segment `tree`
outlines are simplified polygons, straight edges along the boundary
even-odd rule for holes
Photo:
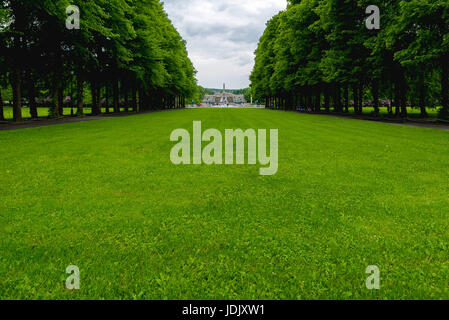
[[[364,106],[374,106],[374,115],[379,115],[381,106],[387,106],[391,116],[395,107],[397,116],[407,117],[407,107],[420,107],[422,116],[427,116],[426,108],[439,102],[435,98],[435,89],[440,90],[441,116],[449,116],[449,5],[448,1],[392,0],[291,0],[285,11],[278,14],[269,21],[256,51],[255,65],[250,78],[252,91],[257,99],[266,99],[266,107],[287,108],[299,105],[302,110],[320,112],[322,105],[328,112],[332,100],[335,112],[348,111],[351,104],[355,112],[361,115]],[[367,30],[365,22],[368,5],[378,5],[381,13],[381,30]],[[344,109],[342,103],[342,94],[344,98]],[[437,75],[440,83],[436,84]]]
[[[0,15],[2,32],[1,43],[6,49],[0,55],[0,66],[7,66],[3,74],[9,73],[14,95],[14,120],[21,120],[22,97],[27,97],[33,118],[37,117],[36,96],[43,92],[51,97],[50,115],[56,117],[63,116],[64,96],[70,96],[72,102],[76,100],[77,111],[80,115],[84,113],[84,99],[86,84],[89,84],[92,100],[92,114],[100,114],[102,104],[109,111],[109,99],[111,95],[114,112],[120,112],[121,107],[129,108],[130,99],[133,110],[184,107],[186,98],[193,98],[198,92],[195,76],[196,72],[187,54],[185,42],[173,26],[164,11],[162,3],[157,0],[46,0],[39,1],[15,0],[1,0]],[[66,8],[70,5],[77,5],[81,11],[81,28],[72,30],[66,28]]]
[[[255,91],[257,100],[266,100],[266,107],[273,107],[277,106],[273,91],[271,90],[270,83],[271,76],[274,71],[275,53],[274,46],[274,42],[276,38],[281,17],[283,14],[282,12],[275,16],[267,23],[267,27],[259,42],[258,47],[255,52],[256,57],[255,60],[255,65],[250,78],[254,92]]]
[[[426,90],[426,77],[425,73],[429,73],[433,67],[438,66],[441,71],[441,102],[442,106],[441,115],[444,117],[449,117],[449,3],[446,1],[422,0],[409,0],[400,2],[400,8],[398,16],[390,30],[390,40],[395,43],[402,41],[402,46],[396,51],[394,56],[396,60],[400,62],[402,66],[410,68],[414,75],[418,74],[419,82],[420,107],[424,113]]]
[[[6,87],[7,71],[6,59],[4,56],[0,56],[0,121],[1,121],[5,120],[4,113],[3,104],[2,89],[5,85]],[[5,25],[7,18],[7,13],[3,3],[1,1],[0,4],[0,25]],[[5,48],[6,48],[6,40],[5,33],[1,31],[0,36],[0,47]]]

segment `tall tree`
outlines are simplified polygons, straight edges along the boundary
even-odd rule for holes
[[[442,106],[441,115],[444,117],[449,117],[449,1],[421,0],[406,0],[399,3],[400,10],[396,20],[390,29],[390,40],[395,43],[401,41],[402,44],[393,57],[405,67],[409,68],[414,76],[418,75],[419,81],[419,86],[420,104],[424,103],[426,93],[425,76],[424,72],[428,73],[432,66],[437,66],[440,68],[441,90],[441,102]]]
[[[144,109],[183,107],[187,98],[194,97],[198,91],[195,76],[196,72],[188,56],[185,43],[168,18],[159,0],[48,0],[37,1],[16,0],[1,0],[0,17],[4,17],[4,21],[0,23],[2,34],[2,43],[6,48],[0,55],[0,63],[4,59],[14,92],[14,120],[21,120],[21,107],[22,97],[26,96],[29,100],[33,116],[37,116],[34,102],[38,95],[46,94],[45,101],[52,100],[51,115],[56,117],[63,116],[64,96],[71,95],[71,101],[75,101],[73,91],[75,91],[78,114],[84,114],[84,96],[86,84],[90,84],[92,103],[92,114],[102,113],[101,106],[112,97],[112,105],[115,112],[120,112],[121,98],[128,102],[130,98],[135,111],[139,105]],[[70,30],[66,28],[66,8],[70,5],[77,5],[81,11],[81,28]]]

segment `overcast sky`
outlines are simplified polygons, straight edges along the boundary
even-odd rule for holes
[[[200,85],[210,88],[221,88],[224,81],[229,89],[249,87],[249,78],[254,62],[254,52],[257,47],[258,41],[265,28],[265,23],[274,15],[286,8],[286,0],[164,0],[166,11],[175,26],[186,41],[190,57],[198,73],[197,77]]]

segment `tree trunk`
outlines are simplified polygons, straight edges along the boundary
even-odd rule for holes
[[[359,104],[358,88],[357,83],[354,83],[353,86],[353,91],[354,109],[354,113],[357,114],[359,113],[358,102]]]
[[[324,86],[325,110],[328,114],[330,111],[330,99],[329,90],[329,86],[330,85],[326,84]]]
[[[83,109],[84,107],[83,99],[84,97],[84,80],[83,80],[81,75],[78,75],[77,80],[77,114],[78,116],[82,116],[84,113]]]
[[[63,101],[61,89],[62,89],[62,59],[59,44],[56,44],[55,50],[54,65],[53,91],[53,97],[54,109],[50,116],[58,118],[64,113],[60,111],[64,109],[63,108],[61,101]]]
[[[329,85],[329,91],[330,103],[330,107],[334,108],[333,109],[333,112],[337,112],[337,107],[336,90],[335,83],[333,83]]]
[[[106,109],[106,113],[110,113],[109,106],[110,105],[109,102],[110,98],[109,100],[109,85],[108,80],[105,85],[105,99]]]
[[[320,113],[321,103],[321,91],[319,86],[318,84],[316,88],[315,107],[315,111],[316,113]]]
[[[406,81],[405,74],[403,71],[400,75],[400,95],[401,113],[401,117],[405,118],[406,116],[407,118],[407,85]]]
[[[32,119],[36,119],[38,117],[37,108],[35,100],[35,86],[34,84],[32,75],[30,75],[30,81],[29,90],[29,94],[28,94],[30,114]]]
[[[123,81],[121,81],[121,83],[123,94],[124,103],[125,109],[123,109],[127,112],[129,112],[129,101],[128,90],[128,86],[123,83]]]
[[[336,106],[337,112],[342,112],[341,95],[341,89],[339,84],[337,83],[335,86],[335,92]]]
[[[137,103],[137,92],[136,87],[137,86],[133,85],[132,90],[132,105],[133,111],[138,112],[139,112],[139,109]]]
[[[379,79],[373,79],[372,84],[372,89],[374,113],[377,115],[379,114]]]
[[[64,86],[61,84],[59,88],[59,92],[58,96],[59,100],[58,102],[59,108],[59,112],[60,116],[64,116]]]
[[[312,91],[311,93],[309,89],[309,92],[307,96],[307,108],[308,110],[306,111],[310,112],[314,109],[313,102],[312,103],[313,96]]]
[[[345,107],[345,113],[348,113],[349,111],[349,86],[347,85],[345,85],[344,91]]]
[[[24,62],[23,49],[23,41],[22,37],[26,34],[26,22],[25,9],[20,1],[11,1],[10,5],[14,21],[13,29],[17,32],[14,36],[13,43],[13,52],[14,59],[12,65],[11,78],[11,82],[13,90],[13,120],[17,122],[22,120],[22,66]]]
[[[113,106],[115,114],[120,112],[119,103],[119,82],[117,76],[115,76],[113,80]]]
[[[22,72],[21,68],[17,65],[16,65],[13,70],[12,75],[13,97],[13,120],[17,122],[22,120],[22,106],[21,102],[22,98],[22,87],[21,89],[22,81]]]
[[[426,108],[426,91],[424,79],[424,74],[425,73],[421,72],[419,74],[419,105],[421,113],[421,117],[425,118],[428,116]]]
[[[396,79],[395,88],[395,97],[394,102],[395,112],[395,116],[398,116],[400,113],[400,86],[398,81]]]
[[[442,94],[442,114],[445,118],[449,116],[449,55],[444,55],[441,62],[442,64],[441,84]]]
[[[389,115],[393,115],[393,107],[394,95],[394,91],[393,86],[390,86],[390,96],[388,108],[388,113]]]
[[[91,111],[91,115],[95,115],[96,105],[96,94],[95,83],[92,79],[90,86],[91,86],[91,94],[92,100]]]
[[[97,85],[97,81],[95,80],[94,79],[91,83],[92,101],[92,110],[91,114],[93,115],[97,115],[101,113],[99,103],[98,90]]]
[[[3,102],[2,95],[1,86],[0,89],[0,121],[4,121],[5,119],[4,115],[4,111]]]
[[[145,103],[144,95],[141,88],[139,88],[138,91],[138,98],[139,96],[138,103],[138,111],[140,111],[140,109],[145,110],[146,110],[147,107]]]
[[[61,92],[58,87],[57,87],[53,89],[53,104],[54,104],[52,112],[50,115],[52,117],[56,117],[56,118],[60,117],[60,108],[61,110],[60,101],[61,101],[60,94]]]
[[[364,88],[362,80],[359,80],[359,93],[358,98],[359,96],[358,107],[358,112],[359,114],[363,114],[363,104]]]

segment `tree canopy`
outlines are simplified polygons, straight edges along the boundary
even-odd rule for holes
[[[13,89],[13,108],[15,121],[21,120],[21,107],[25,100],[28,105],[32,116],[37,117],[36,107],[40,104],[46,103],[51,106],[51,116],[61,116],[64,104],[69,100],[76,104],[79,113],[83,113],[84,103],[89,102],[93,115],[112,108],[116,113],[125,108],[132,108],[137,111],[153,109],[181,107],[185,105],[185,101],[198,95],[198,89],[195,77],[196,72],[187,54],[186,44],[172,24],[163,8],[163,4],[158,0],[45,0],[39,1],[17,0],[1,0],[0,5],[0,79],[6,79]],[[66,11],[71,4],[80,9],[80,29],[67,29],[66,20],[73,11]]]
[[[391,115],[396,107],[396,116],[407,116],[407,106],[420,107],[422,115],[426,116],[426,107],[440,105],[440,115],[446,118],[449,114],[449,1],[421,0],[290,0],[286,10],[274,16],[269,22],[256,50],[255,66],[250,78],[252,91],[257,100],[266,100],[266,107],[283,108],[300,108],[320,113],[322,107],[329,111],[332,103],[335,111],[341,112],[353,107],[356,113],[362,113],[363,107],[372,106],[376,115],[380,106],[387,106]],[[381,27],[373,30],[366,28],[367,8],[371,4],[379,7]]]

